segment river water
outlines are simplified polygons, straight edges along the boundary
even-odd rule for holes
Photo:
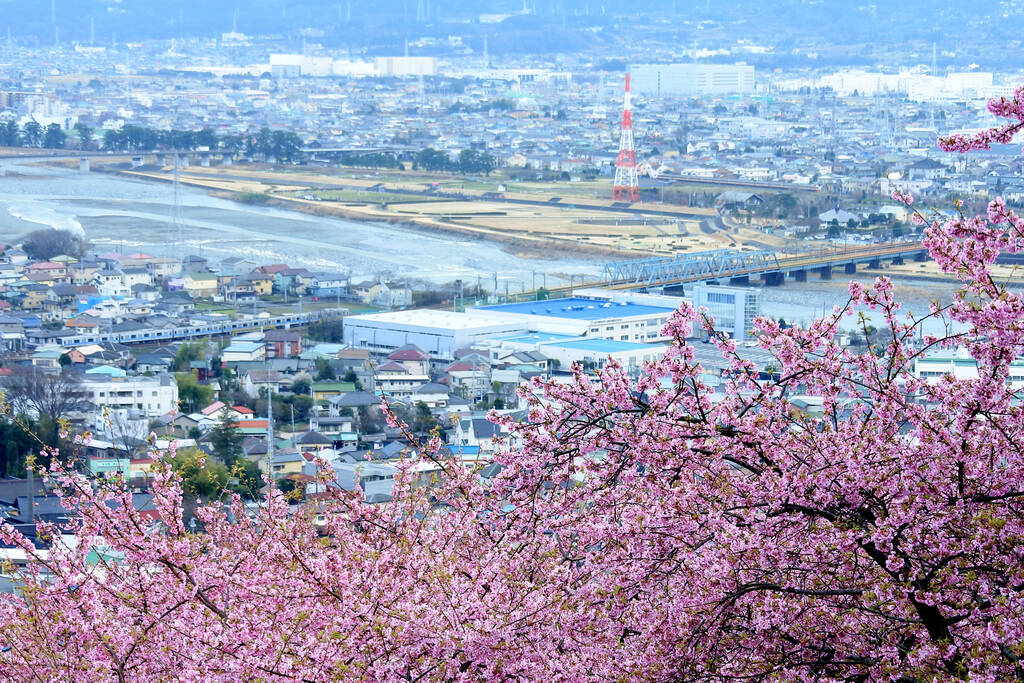
[[[242,256],[261,264],[279,262],[316,271],[351,272],[354,281],[379,276],[448,282],[461,278],[468,284],[479,277],[492,288],[497,275],[499,291],[532,288],[535,271],[538,286],[547,272],[549,285],[563,282],[553,273],[593,276],[601,271],[601,257],[525,259],[503,251],[500,244],[448,235],[427,234],[385,224],[319,217],[267,207],[251,206],[213,197],[194,188],[180,187],[180,230],[173,221],[174,187],[170,184],[60,168],[36,167],[6,161],[7,175],[0,178],[0,239],[12,241],[44,226],[82,232],[97,251],[179,256],[198,253],[214,265],[227,256]]]
[[[96,251],[179,256],[199,253],[214,265],[227,256],[242,256],[261,264],[279,262],[316,271],[351,272],[354,281],[382,276],[442,283],[460,279],[469,284],[479,278],[486,289],[493,289],[496,277],[499,292],[514,291],[547,281],[548,285],[562,284],[569,274],[591,278],[600,274],[603,263],[599,257],[528,259],[509,254],[498,243],[425,233],[384,224],[319,217],[273,208],[245,205],[213,197],[193,188],[179,188],[180,219],[177,227],[173,221],[174,187],[170,184],[55,167],[38,167],[0,159],[7,173],[0,178],[0,241],[14,242],[33,230],[49,227],[82,232]],[[832,281],[815,280],[762,289],[762,313],[791,323],[805,324],[847,300],[847,278],[838,273]],[[924,313],[930,300],[950,301],[954,285],[898,279],[893,282],[908,311]],[[941,326],[934,322],[925,328],[930,333],[941,333]]]

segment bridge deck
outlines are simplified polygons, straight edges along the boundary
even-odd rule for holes
[[[902,242],[821,250],[806,254],[780,255],[769,252],[742,252],[725,250],[680,255],[675,259],[645,259],[606,265],[603,278],[548,289],[549,294],[562,295],[580,287],[622,290],[637,289],[647,287],[685,284],[712,280],[738,278],[777,273],[782,274],[889,259],[913,256],[926,252],[919,242]],[[526,300],[535,296],[535,292],[525,292],[521,294]],[[664,277],[649,277],[660,270]],[[694,260],[690,263],[685,263],[688,256]]]

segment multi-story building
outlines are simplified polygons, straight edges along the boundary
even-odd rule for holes
[[[657,96],[680,96],[718,94],[748,94],[754,92],[754,66],[742,64],[727,65],[721,64],[635,64],[630,67],[632,88],[635,92]]]
[[[716,329],[727,333],[734,339],[742,341],[750,337],[754,320],[760,313],[761,289],[697,283],[691,290],[694,307],[706,307],[715,321]]]
[[[152,377],[141,376],[131,376],[85,375],[82,385],[85,398],[98,407],[108,407],[112,409],[133,409],[143,412],[149,420],[164,415],[178,408],[178,387],[172,375],[163,374]]]

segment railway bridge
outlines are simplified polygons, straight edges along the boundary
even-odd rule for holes
[[[842,268],[845,275],[855,275],[858,267],[881,268],[883,263],[901,264],[907,259],[922,261],[927,258],[927,250],[918,242],[890,242],[863,246],[846,245],[796,254],[781,253],[767,250],[747,251],[728,249],[678,254],[673,256],[606,263],[598,280],[573,282],[569,285],[549,289],[550,295],[563,296],[580,287],[625,290],[676,287],[699,282],[724,281],[734,285],[749,285],[752,278],[760,278],[765,286],[782,285],[787,276],[798,282],[805,282],[809,274],[831,280],[833,269]]]

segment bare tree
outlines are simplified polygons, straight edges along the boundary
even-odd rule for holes
[[[27,414],[37,418],[48,418],[56,422],[67,416],[78,402],[87,397],[78,374],[64,368],[58,371],[44,369],[33,366],[17,366],[12,368],[12,374],[6,378],[0,386],[13,412]]]
[[[22,246],[26,253],[33,259],[49,259],[55,256],[63,254],[79,257],[83,254],[86,247],[86,243],[83,237],[69,231],[54,229],[44,229],[32,232],[23,241]]]

